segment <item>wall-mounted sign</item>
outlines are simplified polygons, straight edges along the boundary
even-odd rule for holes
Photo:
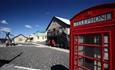
[[[112,18],[112,13],[108,13],[104,14],[97,16],[85,19],[78,21],[74,23],[74,26],[77,26],[86,24],[98,22],[102,21],[111,20]]]

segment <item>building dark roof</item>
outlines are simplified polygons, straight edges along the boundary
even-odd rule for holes
[[[5,43],[7,39],[3,38],[0,38],[0,42],[3,43]]]
[[[16,36],[12,39],[18,38],[16,37],[22,36],[26,38],[29,38],[25,36],[26,35],[20,34]]]

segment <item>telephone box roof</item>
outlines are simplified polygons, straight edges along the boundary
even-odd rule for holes
[[[115,2],[109,2],[111,3],[107,3],[99,5],[94,6],[84,10],[78,13],[69,20],[71,20],[75,18],[77,16],[83,13],[93,9],[104,8],[109,8],[114,7],[115,9]]]

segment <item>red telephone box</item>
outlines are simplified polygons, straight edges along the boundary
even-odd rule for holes
[[[71,45],[70,52],[70,70],[115,70],[115,51],[114,53],[115,49],[115,3],[108,3],[110,4],[105,4],[96,6],[85,10],[79,13],[72,18],[71,19],[71,33],[70,38],[71,42],[70,47]]]

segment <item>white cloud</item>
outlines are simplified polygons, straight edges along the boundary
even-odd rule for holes
[[[33,26],[27,25],[25,25],[25,27],[31,29],[32,27]]]
[[[6,27],[0,27],[0,32],[11,32],[11,29]]]
[[[2,20],[1,23],[3,24],[7,24],[9,23],[5,20]]]

